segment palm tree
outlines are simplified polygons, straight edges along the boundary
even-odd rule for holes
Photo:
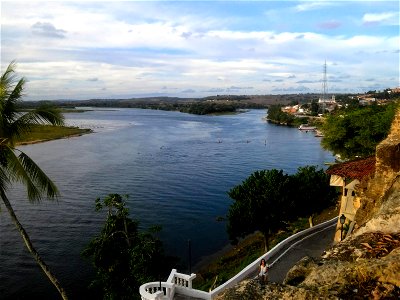
[[[27,189],[28,198],[31,202],[40,201],[44,194],[50,199],[55,199],[58,195],[58,190],[54,184],[31,158],[23,152],[15,148],[15,142],[22,135],[30,132],[32,125],[37,124],[46,124],[61,125],[65,122],[62,114],[56,109],[48,106],[44,106],[26,113],[19,112],[18,106],[21,101],[24,86],[25,82],[24,78],[17,80],[15,74],[15,63],[11,62],[0,78],[0,196],[23,240],[27,248],[47,276],[61,295],[63,299],[67,299],[66,291],[61,287],[59,282],[42,259],[33,245],[27,233],[19,221],[7,196],[7,191],[11,183],[16,182],[22,182]]]

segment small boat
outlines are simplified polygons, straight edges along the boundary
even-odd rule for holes
[[[298,127],[299,130],[310,131],[315,131],[317,128],[315,126],[311,126],[307,124],[303,124]]]

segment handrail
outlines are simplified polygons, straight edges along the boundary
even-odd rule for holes
[[[283,248],[294,240],[300,239],[291,245],[272,262],[270,264],[271,267],[294,246],[309,237],[329,228],[334,225],[336,225],[338,217],[336,217],[330,220],[299,232],[287,238],[279,243],[269,251],[250,264],[232,278],[208,293],[200,290],[192,289],[192,280],[197,276],[194,274],[188,275],[180,273],[175,269],[172,270],[166,282],[152,282],[141,285],[139,290],[142,300],[156,300],[173,299],[175,292],[184,295],[201,299],[209,300],[213,299],[224,290],[231,287],[246,278],[256,270],[261,259],[265,259],[266,261],[283,249]]]
[[[152,282],[146,283],[140,286],[139,290],[141,297],[142,300],[151,300],[172,299],[175,291],[175,287],[173,283],[163,282],[157,281],[159,282]]]
[[[215,298],[218,294],[227,288],[231,287],[239,282],[243,280],[256,270],[261,259],[265,259],[266,261],[281,250],[286,245],[294,240],[303,236],[309,236],[318,232],[320,228],[324,228],[321,231],[337,223],[337,217],[325,222],[299,232],[293,235],[282,241],[269,251],[261,256],[256,260],[243,269],[243,270],[220,286],[211,291],[211,299]],[[287,250],[281,255],[273,262],[269,265],[271,266],[283,256],[288,250]]]

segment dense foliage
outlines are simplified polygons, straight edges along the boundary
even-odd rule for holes
[[[290,126],[298,126],[305,123],[308,123],[308,118],[306,117],[295,117],[294,115],[284,112],[281,110],[282,106],[280,105],[271,105],[268,109],[267,118],[269,122]]]
[[[255,103],[245,97],[235,97],[231,96],[221,97],[216,96],[214,100],[213,97],[207,97],[200,100],[163,97],[144,99],[113,99],[115,100],[100,99],[76,101],[62,101],[50,102],[65,109],[71,109],[77,107],[111,107],[132,108],[149,109],[171,111],[177,111],[187,113],[202,115],[209,114],[228,113],[235,112],[240,109],[264,109],[268,106],[264,104]],[[24,103],[23,108],[28,109],[34,108],[44,103],[50,103],[47,101],[41,101],[37,102],[31,101],[28,103]]]
[[[201,115],[221,113],[228,113],[235,112],[239,109],[244,109],[257,108],[255,109],[265,108],[265,106],[263,105],[253,103],[237,101],[224,101],[221,100],[217,101],[207,101],[185,102],[172,102],[174,103],[166,102],[148,103],[144,102],[138,103],[133,102],[129,102],[127,107],[136,108],[151,109],[155,109],[171,111],[178,111],[186,113]]]
[[[284,226],[286,222],[290,221],[319,212],[333,204],[336,197],[336,193],[329,185],[329,177],[322,169],[318,170],[315,166],[307,166],[298,169],[297,173],[293,175],[284,174],[282,170],[275,170],[277,169],[257,171],[252,174],[239,185],[231,189],[228,194],[234,201],[231,205],[228,212],[228,223],[227,230],[229,237],[234,244],[238,237],[242,237],[259,230],[264,236],[267,249],[270,234],[276,231]]]
[[[328,116],[323,127],[324,136],[321,143],[324,149],[331,151],[335,154],[339,154],[342,159],[349,159],[368,156],[374,154],[377,144],[387,136],[395,113],[396,103],[392,103],[385,106],[372,105],[364,107],[360,107],[352,109],[341,110],[334,114]]]
[[[281,124],[290,125],[292,124],[294,120],[294,116],[284,112],[281,109],[282,106],[280,105],[271,105],[268,109],[267,118],[268,120]]]
[[[118,194],[110,194],[101,201],[99,197],[96,201],[96,210],[108,209],[107,218],[100,234],[91,240],[89,244],[83,252],[83,256],[90,258],[96,270],[96,277],[90,286],[95,292],[101,294],[104,299],[135,299],[139,297],[138,289],[140,285],[144,283],[158,280],[168,272],[170,271],[170,266],[164,256],[162,242],[154,235],[161,228],[154,228],[149,231],[143,232],[138,229],[138,221],[129,218],[129,212],[125,202],[126,196],[124,197]]]

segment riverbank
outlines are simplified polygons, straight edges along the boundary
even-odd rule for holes
[[[26,145],[40,143],[58,139],[69,138],[78,136],[94,132],[90,129],[83,129],[76,127],[57,126],[45,125],[36,125],[32,127],[32,131],[28,134],[22,135],[15,145]]]

